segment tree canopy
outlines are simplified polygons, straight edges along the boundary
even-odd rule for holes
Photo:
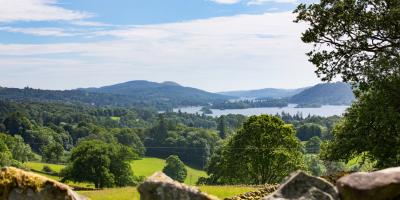
[[[228,140],[226,144],[219,150],[220,155],[213,156],[207,169],[210,176],[209,180],[219,183],[232,184],[254,184],[275,183],[279,182],[286,176],[293,171],[304,167],[302,148],[300,141],[296,138],[294,129],[292,125],[286,124],[278,117],[266,115],[251,116],[244,124],[242,128]]]
[[[187,175],[187,170],[184,164],[179,158],[179,157],[175,155],[170,155],[166,160],[166,165],[163,169],[163,172],[171,178],[180,182],[184,182],[185,179]]]
[[[85,182],[85,181],[94,183],[95,187],[98,188],[133,185],[135,182],[129,161],[135,159],[136,155],[130,148],[119,144],[108,144],[102,141],[96,140],[91,140],[89,141],[83,141],[78,144],[76,148],[74,148],[71,155],[69,164],[61,173],[63,178],[62,181],[69,180],[79,182]]]
[[[316,71],[317,75],[326,81],[330,81],[336,76],[340,75],[344,81],[350,82],[363,88],[367,88],[370,84],[387,78],[391,76],[399,76],[400,70],[400,0],[321,0],[320,3],[310,4],[311,5],[300,4],[295,11],[297,15],[296,22],[305,22],[310,26],[302,35],[303,41],[314,45],[314,49],[308,53],[309,59],[317,68]]]
[[[353,104],[348,110],[343,119],[335,128],[333,132],[335,137],[331,142],[323,146],[322,156],[326,159],[333,160],[342,160],[347,161],[356,156],[364,156],[377,161],[376,167],[380,168],[396,166],[400,165],[400,148],[395,148],[400,145],[400,84],[400,78],[372,88],[368,92],[364,93],[360,96],[358,101]]]

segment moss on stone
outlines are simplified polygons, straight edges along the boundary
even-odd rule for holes
[[[18,189],[24,193],[29,189],[37,193],[41,193],[42,191],[49,192],[55,194],[57,193],[61,195],[67,195],[68,193],[69,187],[65,185],[39,175],[21,170],[16,168],[11,167],[1,168],[0,175],[0,199],[7,199],[12,190]]]

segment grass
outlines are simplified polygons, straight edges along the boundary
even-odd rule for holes
[[[106,189],[97,191],[80,191],[79,194],[83,195],[90,198],[92,200],[112,200],[116,199],[121,200],[139,200],[140,196],[135,187],[129,187],[125,188]],[[253,187],[239,186],[199,186],[201,191],[215,196],[221,199],[252,191],[256,190],[258,189]]]
[[[39,171],[41,171],[45,165],[46,165],[52,169],[54,171],[58,173],[65,167],[64,165],[56,164],[51,164],[36,162],[27,162],[25,165],[27,168],[32,169]]]
[[[161,171],[165,165],[165,160],[157,158],[151,158],[147,157],[140,160],[136,160],[131,163],[132,170],[136,176],[143,176],[147,177],[151,175],[157,171]],[[186,180],[185,179],[185,184],[191,185],[195,185],[199,177],[206,177],[207,175],[205,171],[199,170],[186,166],[188,173]],[[45,165],[49,166],[52,170],[56,172],[60,172],[64,165],[55,164],[51,164],[36,162],[28,162],[24,165],[28,168],[33,169],[38,171],[42,171],[42,170]],[[60,177],[48,175],[43,173],[38,173],[49,178],[59,181]],[[71,185],[85,187],[89,185],[86,183],[75,183]],[[89,186],[92,187],[94,186]]]
[[[136,189],[135,187],[129,187],[125,188],[118,188],[108,189],[93,191],[79,191],[78,193],[93,200],[139,200],[140,198],[139,194]]]
[[[136,160],[131,163],[132,168],[136,176],[143,176],[147,177],[151,175],[155,172],[158,171],[162,171],[165,165],[165,160],[157,158],[151,158],[147,157],[140,160]],[[195,185],[199,177],[206,177],[207,175],[205,171],[199,170],[186,166],[187,170],[188,173],[184,183],[190,185]]]
[[[79,191],[79,193],[93,200],[112,200],[116,199],[121,200],[139,200],[140,196],[135,187],[126,187],[124,188],[116,188],[100,190],[90,191]],[[157,158],[151,158],[147,157],[140,160],[136,160],[131,163],[132,168],[136,176],[144,176],[148,177],[157,171],[161,171],[165,165],[165,160]],[[222,199],[228,197],[230,197],[247,192],[257,190],[253,187],[239,186],[199,186],[200,190],[204,192],[218,197]],[[189,185],[193,185],[197,182],[198,178],[207,175],[204,171],[195,169],[187,166],[188,174],[185,183]],[[27,162],[26,167],[34,170],[41,171],[45,165],[49,166],[53,171],[58,172],[65,166],[63,165],[42,163],[38,162]],[[83,187],[89,187],[93,188],[93,185],[86,183],[66,183],[68,184]],[[61,179],[56,176],[52,176],[41,173],[37,173],[58,181]]]
[[[120,121],[120,117],[119,117],[114,116],[110,117],[110,119],[116,121]]]
[[[26,162],[25,165],[26,168],[32,169],[38,171],[42,171],[42,170],[44,166],[48,166],[55,172],[59,173],[65,166],[63,165],[58,164],[54,164],[35,162]],[[65,183],[73,187],[74,186],[89,188],[94,188],[94,184],[90,183],[84,183],[86,182],[81,183],[67,182]],[[60,181],[61,179],[60,177],[46,174],[47,173],[33,172],[35,173],[57,181]]]

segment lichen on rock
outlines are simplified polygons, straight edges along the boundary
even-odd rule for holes
[[[66,185],[39,175],[19,169],[11,167],[6,167],[1,169],[0,174],[0,199],[19,200],[29,199],[34,200],[76,200],[87,199],[80,196],[73,191],[72,191],[70,187]]]
[[[138,192],[139,190],[141,200],[219,200],[216,197],[203,193],[196,187],[191,187],[173,180],[161,172],[156,172],[151,176],[143,183],[138,187]]]

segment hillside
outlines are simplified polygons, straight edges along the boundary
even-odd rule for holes
[[[71,90],[45,90],[29,88],[20,89],[18,88],[10,88],[0,87],[0,99],[6,100],[23,101],[50,102],[75,103],[79,103],[98,106],[128,106],[151,107],[161,110],[166,110],[181,106],[196,106],[229,99],[229,97],[222,95],[208,92],[194,88],[180,86],[179,84],[172,82],[157,83],[146,81],[132,81],[124,83],[98,88],[91,88]]]
[[[295,95],[290,98],[290,102],[302,105],[350,105],[355,98],[350,85],[345,83],[339,82],[334,83],[329,83],[319,84],[309,88]]]
[[[168,82],[159,83],[141,80],[136,81],[132,81],[98,88],[94,88],[80,89],[78,90],[85,91],[95,93],[101,93],[110,94],[123,95],[131,97],[140,101],[148,101],[149,99],[156,100],[173,103],[175,105],[203,105],[212,102],[216,101],[229,99],[229,97],[222,95],[208,92],[198,89],[189,87],[185,87],[173,82],[167,81]]]
[[[220,92],[219,94],[231,96],[236,97],[255,98],[285,98],[290,97],[301,92],[307,88],[290,89],[286,89],[268,88],[264,88],[266,89],[250,90],[234,91]]]

